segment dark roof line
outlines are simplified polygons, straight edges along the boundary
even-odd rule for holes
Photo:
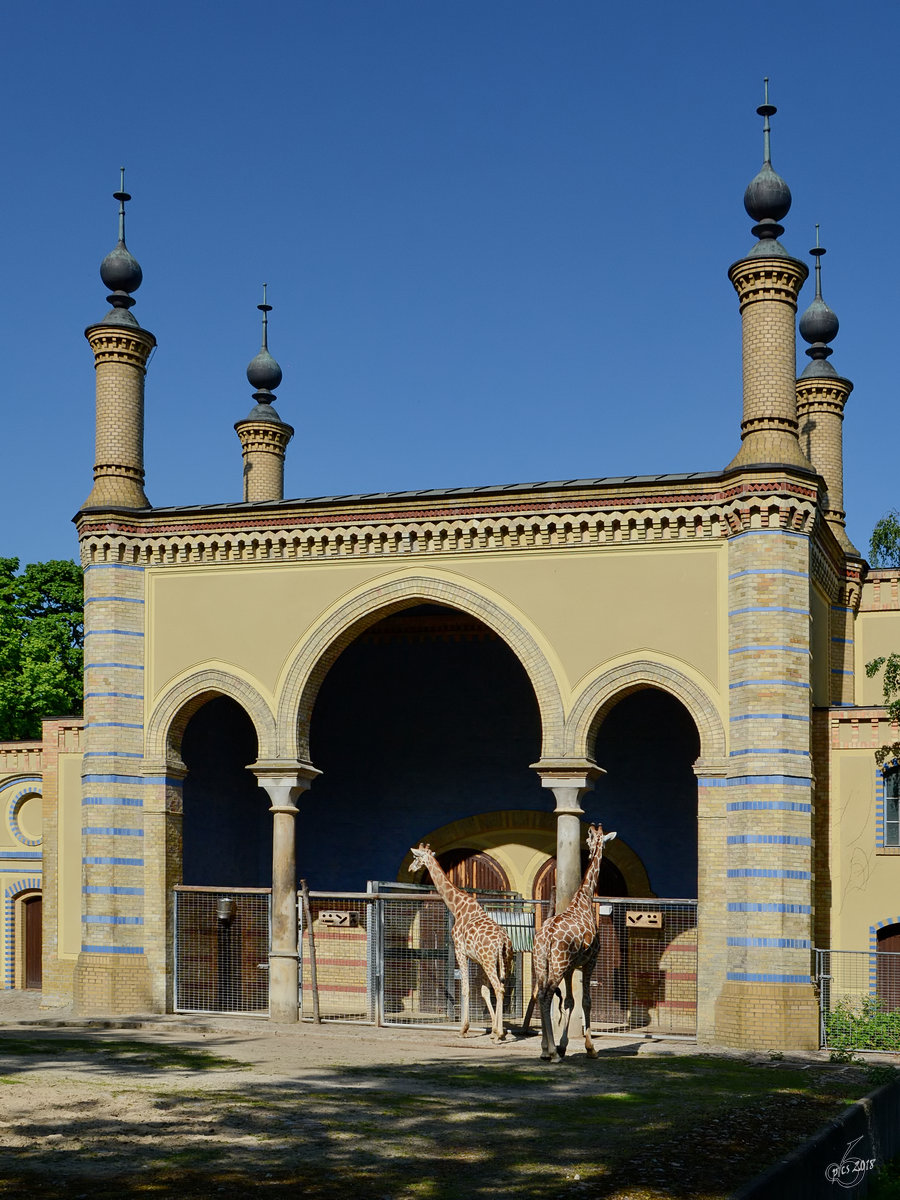
[[[454,498],[464,496],[484,496],[528,492],[548,492],[602,486],[640,485],[721,480],[722,472],[691,472],[653,475],[635,475],[620,477],[583,478],[570,480],[410,490],[335,495],[267,501],[236,501],[202,504],[163,506],[141,511],[151,511],[155,514],[196,511],[277,509],[336,504],[351,504],[378,501]]]

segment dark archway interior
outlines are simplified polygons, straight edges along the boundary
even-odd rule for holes
[[[265,887],[271,884],[272,824],[268,797],[245,766],[257,760],[257,738],[251,719],[239,705],[228,697],[216,697],[202,706],[189,721],[182,739],[182,757],[188,769],[184,784],[183,852],[183,884],[208,886]]]
[[[595,761],[608,772],[581,803],[591,818],[601,820],[605,830],[616,830],[643,860],[654,893],[660,897],[695,898],[697,893],[697,782],[691,766],[700,753],[699,736],[691,715],[679,701],[659,689],[646,688],[624,697],[608,714],[598,732],[594,753]]]
[[[343,651],[326,676],[316,701],[310,730],[311,760],[324,774],[300,800],[298,871],[314,889],[362,889],[368,879],[393,880],[402,857],[430,830],[468,816],[511,809],[547,809],[548,797],[531,766],[540,756],[541,732],[538,705],[527,674],[509,647],[482,624],[459,611],[423,604],[388,617],[371,627]]]

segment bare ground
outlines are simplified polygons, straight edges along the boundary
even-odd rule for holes
[[[542,1064],[537,1038],[514,1038],[497,1047],[482,1035],[463,1040],[448,1031],[340,1025],[275,1026],[261,1021],[152,1020],[88,1028],[61,1012],[39,1012],[36,994],[0,992],[0,1197],[119,1198],[240,1197],[251,1191],[273,1197],[309,1197],[315,1200],[478,1200],[490,1198],[633,1200],[718,1200],[792,1149],[873,1085],[870,1071],[855,1064],[829,1064],[822,1055],[795,1059],[698,1053],[690,1043],[602,1038],[600,1057],[588,1060],[577,1040],[563,1065]]]

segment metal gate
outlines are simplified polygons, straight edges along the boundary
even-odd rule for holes
[[[821,1045],[829,1050],[843,1052],[859,1050],[899,1052],[900,1048],[900,953],[876,951],[851,951],[815,950],[816,980],[819,990]]]
[[[268,959],[270,940],[271,889],[205,888],[179,886],[174,889],[174,1011],[189,1012],[268,1015]]]
[[[461,985],[451,937],[452,919],[441,899],[433,893],[312,893],[311,898],[312,931],[316,957],[319,1006],[322,1018],[392,1025],[458,1026],[461,1019]],[[697,905],[695,900],[601,898],[596,901],[601,947],[591,984],[592,1026],[599,1032],[619,1033],[638,1030],[668,1036],[696,1036],[697,993]],[[531,952],[535,933],[546,913],[541,902],[483,896],[478,898],[487,912],[509,932],[515,952],[514,976],[505,998],[504,1010],[511,1025],[522,1021],[532,990]],[[479,965],[468,962],[471,1024],[486,1024],[489,1017],[480,992],[486,979]],[[312,1014],[312,987],[309,966],[309,930],[301,931],[301,1009],[304,1017]]]

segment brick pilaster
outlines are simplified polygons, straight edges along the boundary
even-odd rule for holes
[[[817,1005],[811,980],[813,824],[810,713],[810,549],[807,535],[782,529],[758,528],[739,533],[729,540],[729,661],[730,756],[726,795],[726,854],[727,972],[716,1010],[716,1037],[722,1044],[762,1048],[815,1048],[818,1044]]]
[[[82,1012],[130,1012],[151,1010],[152,999],[145,947],[145,780],[142,773],[144,702],[144,571],[140,566],[115,563],[90,565],[85,570],[85,716],[82,786],[82,945],[74,976],[75,1005]]]

